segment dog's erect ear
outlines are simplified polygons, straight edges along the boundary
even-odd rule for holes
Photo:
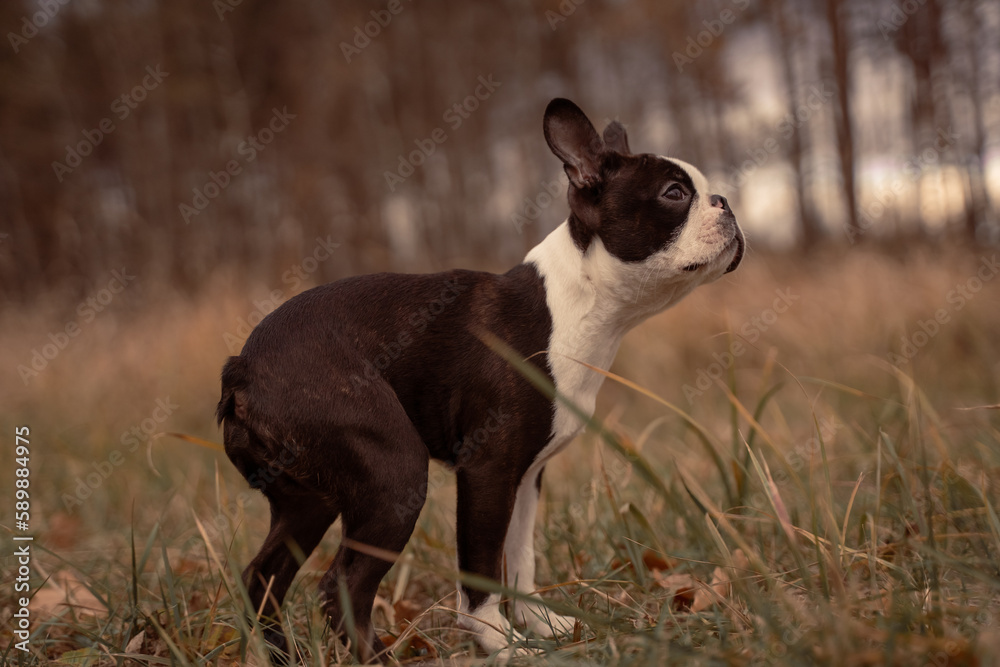
[[[572,185],[577,188],[590,188],[599,185],[601,180],[599,165],[601,153],[605,150],[604,143],[587,117],[573,102],[562,98],[551,100],[545,111],[543,127],[546,140],[553,153],[562,160],[567,175]]]
[[[628,140],[626,130],[622,124],[616,120],[607,125],[603,133],[603,139],[607,149],[623,155],[630,155],[631,153],[628,144]]]

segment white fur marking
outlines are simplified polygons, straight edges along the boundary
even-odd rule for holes
[[[510,644],[514,642],[525,642],[525,637],[511,626],[509,622],[501,613],[499,604],[501,599],[499,594],[492,594],[476,609],[470,611],[468,598],[462,593],[461,585],[458,589],[459,607],[458,625],[468,630],[475,635],[477,643],[486,651],[490,653],[501,651],[500,656],[504,658],[528,653],[525,648],[511,649]]]
[[[557,390],[588,415],[592,415],[603,377],[576,362],[582,361],[606,370],[613,360],[626,329],[615,317],[621,295],[617,293],[612,267],[602,265],[602,255],[610,257],[596,238],[586,255],[582,255],[571,239],[568,224],[564,222],[528,254],[525,261],[534,263],[545,284],[547,304],[552,318],[552,332],[549,344],[549,362]],[[569,442],[583,424],[561,401],[556,401],[551,439],[536,459],[533,468],[540,466]]]
[[[505,583],[520,592],[530,594],[535,592],[535,555],[533,543],[533,533],[538,503],[537,477],[539,468],[533,468],[536,472],[530,472],[522,480],[518,489],[514,509],[505,540]],[[515,604],[514,620],[539,636],[550,637],[558,633],[572,632],[576,619],[552,613],[544,605],[518,600]]]

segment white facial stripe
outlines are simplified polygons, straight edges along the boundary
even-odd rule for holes
[[[710,197],[710,193],[708,180],[699,169],[688,163],[678,159],[664,156],[658,156],[676,165],[682,169],[688,174],[692,181],[698,194],[700,195],[699,199],[705,199]]]

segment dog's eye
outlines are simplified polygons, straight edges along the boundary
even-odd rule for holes
[[[674,184],[665,190],[662,196],[667,199],[674,201],[683,201],[687,195],[683,188],[679,184]]]

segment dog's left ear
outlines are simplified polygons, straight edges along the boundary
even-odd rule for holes
[[[592,188],[599,186],[602,180],[600,172],[600,156],[605,150],[604,142],[582,110],[569,100],[560,97],[551,101],[546,109],[543,124],[545,138],[552,152],[562,160],[567,175],[572,186],[579,189]]]
[[[603,133],[603,139],[607,149],[623,155],[630,155],[631,153],[629,148],[627,135],[625,127],[617,120],[607,125]]]

